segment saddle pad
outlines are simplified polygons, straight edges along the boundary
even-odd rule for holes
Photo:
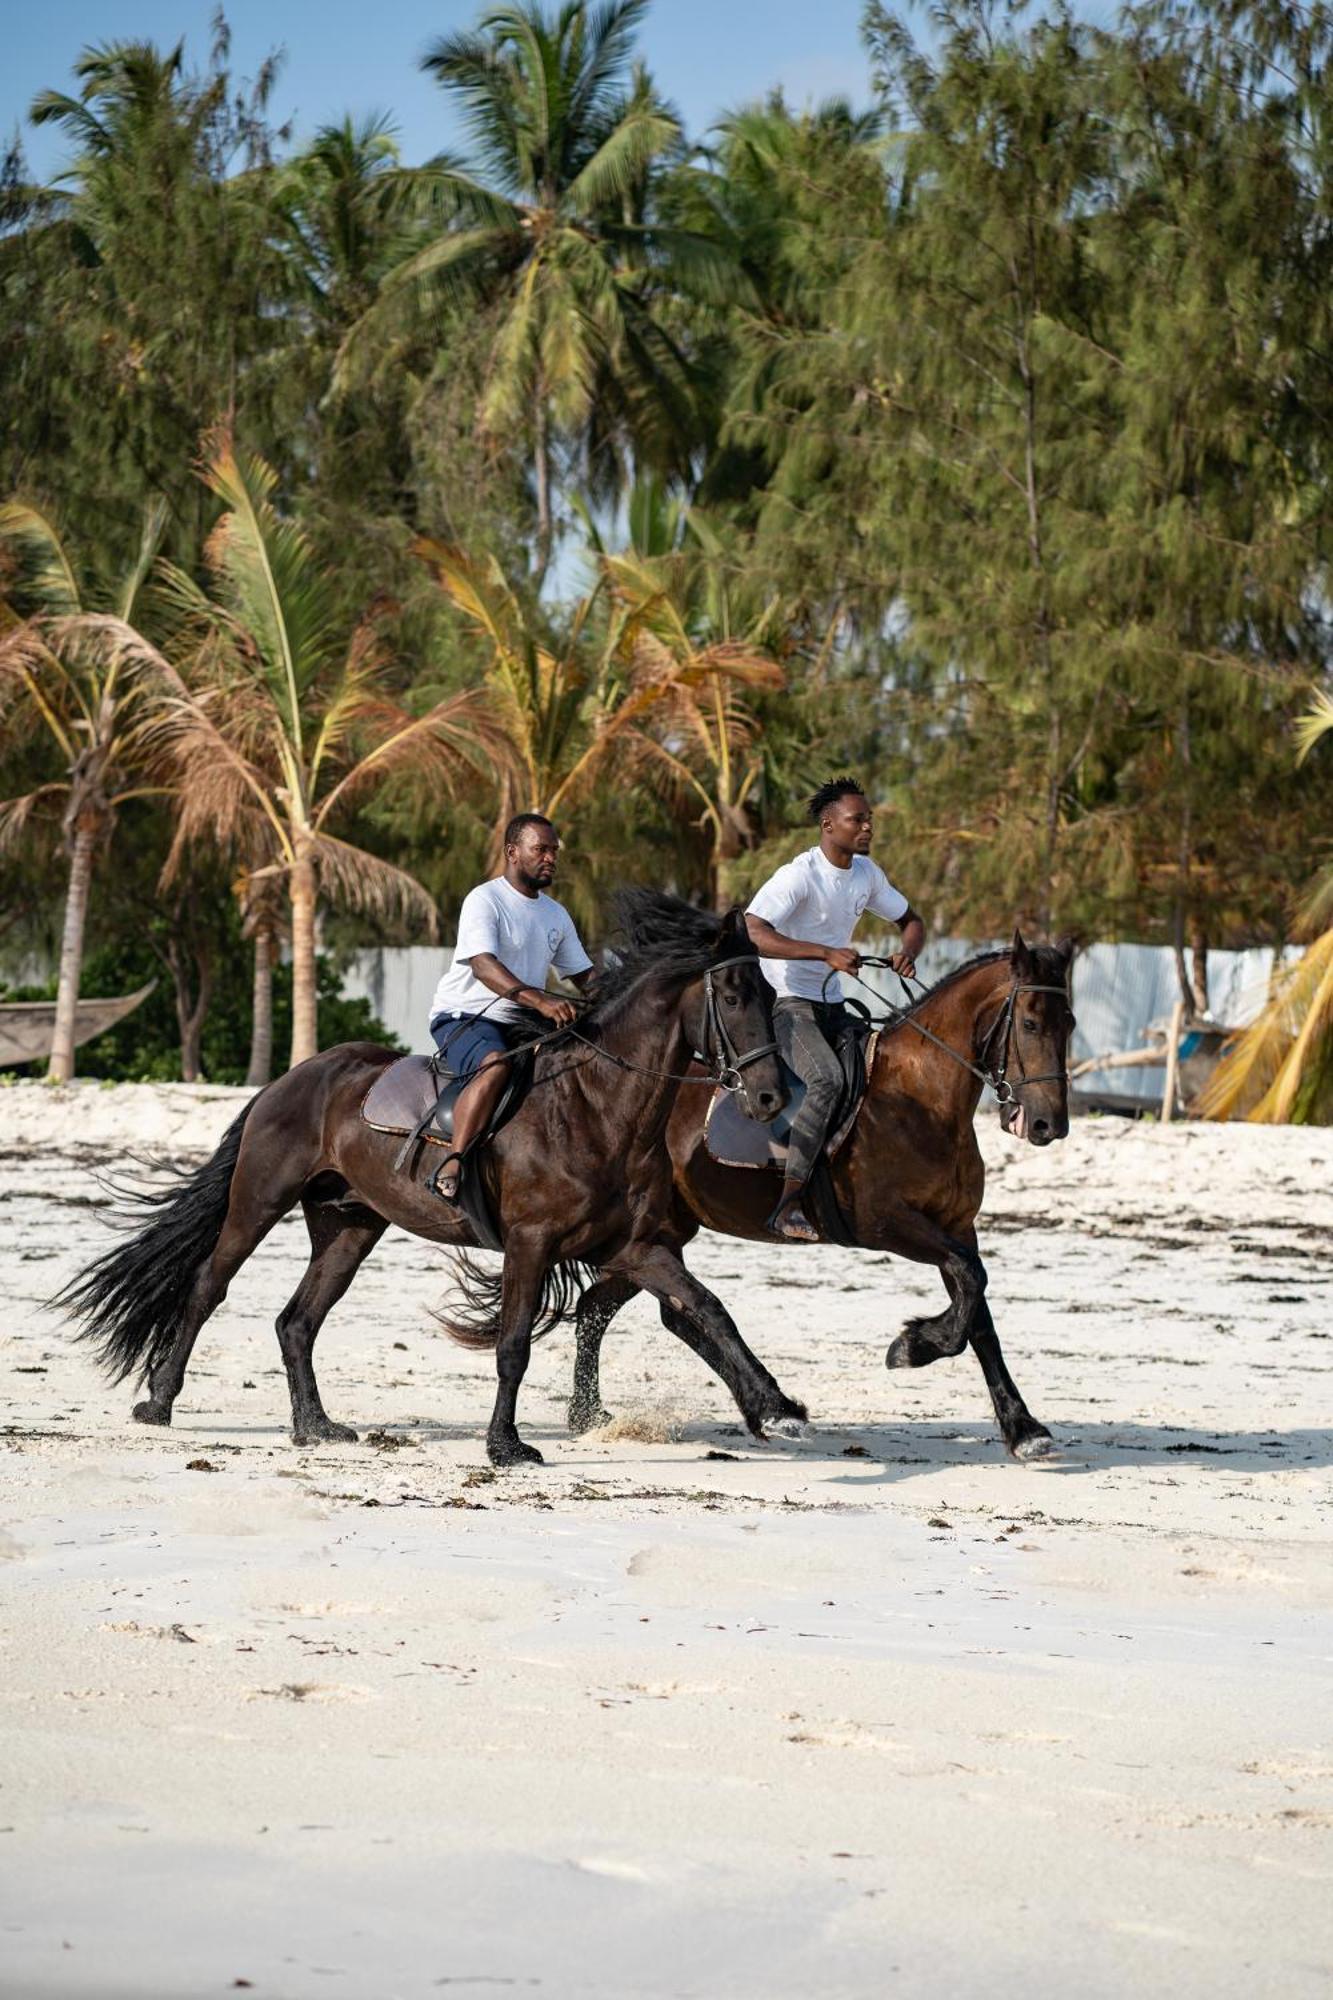
[[[739,1093],[717,1089],[711,1098],[704,1129],[705,1147],[710,1157],[720,1164],[747,1169],[785,1169],[791,1128],[804,1097],[804,1084],[789,1074],[787,1079],[790,1093],[787,1106],[771,1124],[765,1125],[745,1115]],[[878,1042],[878,1029],[865,1040],[861,1088],[843,1108],[824,1149],[827,1158],[836,1156],[854,1125],[864,1091],[864,1079],[871,1075]]]
[[[410,1054],[395,1061],[380,1073],[361,1102],[361,1119],[380,1132],[405,1135],[415,1130],[439,1096],[442,1080],[431,1057]],[[444,1098],[436,1118],[422,1137],[429,1144],[447,1145],[451,1139],[453,1103],[458,1091],[456,1083],[446,1084]]]

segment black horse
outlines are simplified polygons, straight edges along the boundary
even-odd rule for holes
[[[752,1116],[769,1121],[786,1101],[773,1043],[770,996],[740,915],[704,913],[670,896],[640,889],[621,898],[624,953],[578,1024],[545,1037],[536,1051],[531,1092],[481,1160],[504,1246],[503,1270],[496,1276],[460,1259],[466,1307],[445,1329],[466,1345],[496,1348],[498,1392],[486,1442],[492,1462],[541,1461],[515,1428],[516,1400],[534,1339],[566,1316],[591,1272],[615,1272],[659,1299],[664,1322],[723,1377],[755,1436],[771,1423],[798,1424],[806,1417],[749,1350],[726,1311],[663,1239],[674,1195],[666,1125],[695,1051],[742,1092]],[[259,1093],[230,1128],[209,1162],[165,1191],[142,1196],[158,1213],[140,1232],[90,1265],[55,1301],[77,1315],[116,1380],[140,1372],[149,1392],[133,1413],[143,1423],[169,1424],[196,1338],[236,1273],[276,1222],[300,1202],[312,1241],[310,1265],[276,1324],[290,1389],[294,1441],[355,1440],[357,1433],[324,1413],[311,1355],[320,1326],[390,1222],[451,1247],[475,1244],[466,1216],[393,1165],[401,1140],[372,1128],[359,1114],[368,1090],[394,1056],[379,1046],[355,1042],[314,1056]]]

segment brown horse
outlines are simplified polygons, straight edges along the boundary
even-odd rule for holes
[[[469,1307],[448,1330],[467,1345],[496,1347],[498,1390],[486,1444],[495,1464],[541,1459],[515,1428],[516,1402],[533,1339],[565,1315],[589,1266],[657,1296],[666,1323],[724,1377],[754,1435],[767,1424],[798,1425],[805,1415],[749,1351],[720,1302],[687,1271],[670,1244],[671,1168],[664,1141],[668,1119],[695,1052],[742,1094],[752,1116],[771,1121],[786,1100],[772,1033],[771,996],[738,911],[720,917],[651,891],[633,891],[623,901],[628,940],[617,970],[604,977],[591,1011],[574,1027],[546,1035],[536,1052],[531,1092],[481,1160],[504,1245],[503,1271],[496,1277],[464,1261],[459,1270]],[[311,1356],[318,1329],[390,1222],[450,1248],[474,1244],[465,1214],[393,1164],[401,1141],[366,1124],[359,1112],[368,1090],[395,1055],[373,1044],[346,1044],[311,1058],[259,1093],[232,1126],[208,1164],[164,1191],[140,1197],[159,1211],[147,1227],[88,1267],[55,1302],[76,1313],[116,1380],[141,1372],[149,1391],[133,1415],[147,1424],[169,1425],[197,1335],[260,1240],[293,1206],[302,1205],[313,1247],[308,1269],[276,1324],[290,1389],[294,1441],[355,1440],[356,1432],[326,1416]]]
[[[1067,1047],[1074,1020],[1068,997],[1069,946],[1029,948],[1017,934],[1011,951],[987,953],[957,968],[881,1034],[865,1098],[850,1134],[830,1165],[838,1203],[857,1245],[938,1267],[951,1303],[936,1317],[912,1319],[887,1350],[888,1368],[922,1367],[971,1345],[982,1368],[1005,1444],[1021,1460],[1045,1455],[1053,1448],[1050,1432],[1031,1415],[1006,1368],[985,1295],[986,1273],[978,1253],[975,1220],[984,1195],[985,1173],[973,1126],[984,1083],[996,1085],[1005,1129],[1042,1147],[1068,1132]],[[677,1181],[669,1244],[676,1253],[704,1226],[734,1236],[774,1241],[765,1224],[775,1200],[775,1172],[720,1165],[705,1149],[706,1098],[683,1092],[669,1121],[668,1140]],[[579,1302],[577,1352],[569,1421],[576,1432],[604,1419],[599,1386],[600,1345],[608,1325],[637,1288],[623,1272],[608,1272]]]

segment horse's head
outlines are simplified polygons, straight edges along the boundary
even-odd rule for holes
[[[1012,984],[987,1057],[1002,1079],[1000,1114],[1004,1130],[1039,1147],[1066,1137],[1069,1127],[1068,1094],[1068,1044],[1075,1022],[1069,996],[1069,973],[1073,953],[1071,940],[1062,940],[1053,946],[1029,946],[1016,930],[1010,957]]]
[[[788,1097],[774,1038],[771,988],[765,978],[738,905],[724,916],[710,964],[689,987],[686,1004],[696,1051],[720,1070],[724,1082],[741,1096],[748,1117],[769,1124],[783,1108]]]

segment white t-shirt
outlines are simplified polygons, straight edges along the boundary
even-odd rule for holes
[[[909,909],[909,902],[889,881],[880,867],[867,856],[854,855],[848,869],[837,868],[815,846],[779,869],[752,899],[747,913],[760,917],[789,938],[835,947],[849,946],[857,924],[866,909],[891,922],[898,922]],[[762,959],[762,971],[779,996],[835,1002],[843,997],[841,982],[821,960]]]
[[[470,960],[476,954],[491,953],[523,984],[542,992],[552,965],[566,977],[580,973],[592,966],[568,912],[544,892],[530,898],[502,877],[477,886],[466,896],[461,907],[453,962],[437,986],[429,1017],[485,1013],[489,1020],[510,1021],[521,1018],[522,1007],[510,1000],[499,998],[472,974]]]

